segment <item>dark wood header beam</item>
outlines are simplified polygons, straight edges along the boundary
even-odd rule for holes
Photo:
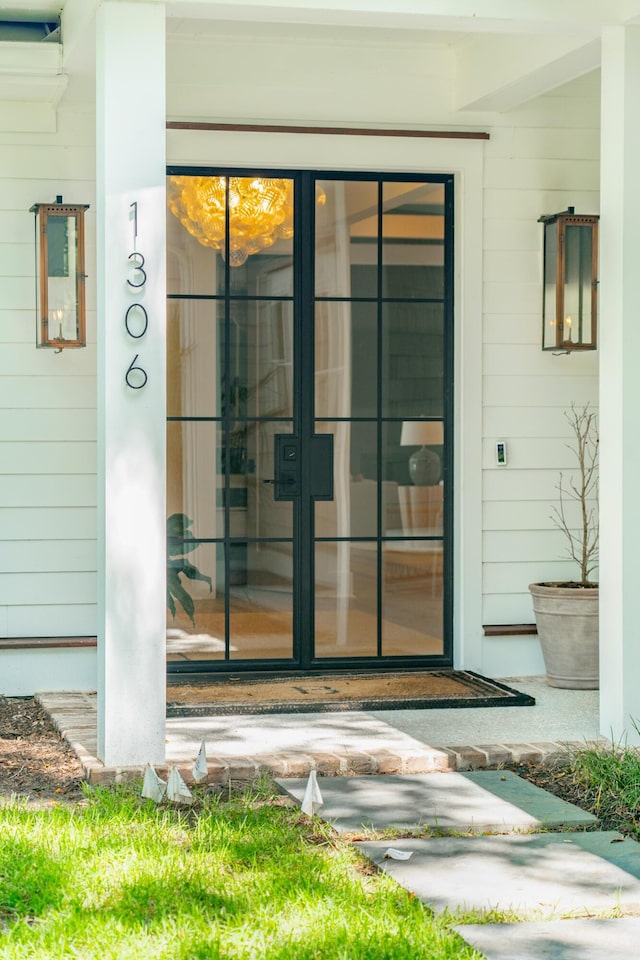
[[[480,140],[490,140],[490,134],[486,132],[375,128],[320,127],[314,126],[246,124],[178,121],[167,121],[166,128],[172,130],[194,130],[232,132],[273,133],[316,135],[333,135],[367,137],[381,137]]]

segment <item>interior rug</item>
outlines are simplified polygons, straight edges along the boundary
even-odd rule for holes
[[[231,676],[195,682],[174,681],[169,683],[167,690],[167,717],[272,713],[283,713],[337,711],[360,711],[390,709],[420,709],[535,705],[535,699],[504,684],[469,671],[440,670],[373,674],[332,674],[255,679]]]

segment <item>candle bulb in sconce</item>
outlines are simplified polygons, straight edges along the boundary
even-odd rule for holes
[[[62,341],[63,337],[63,310],[59,308],[52,311],[53,317],[53,323],[54,329],[57,328],[57,339]]]
[[[572,331],[572,320],[570,316],[565,317],[565,325],[567,333],[566,338],[567,341],[571,341],[572,337],[571,335]]]

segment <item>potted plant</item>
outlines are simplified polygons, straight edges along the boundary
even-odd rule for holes
[[[575,445],[569,447],[577,456],[577,472],[566,480],[561,472],[558,487],[560,504],[553,508],[552,519],[566,537],[569,558],[577,563],[580,574],[579,580],[536,583],[529,585],[548,681],[551,686],[578,689],[596,689],[599,683],[598,624],[598,583],[589,578],[598,564],[598,431],[596,414],[587,405],[578,410],[573,403],[570,411],[565,414],[574,434]]]

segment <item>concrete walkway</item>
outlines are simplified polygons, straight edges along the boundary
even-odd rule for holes
[[[361,853],[437,912],[447,912],[459,935],[489,960],[591,960],[613,954],[617,960],[636,960],[640,921],[624,915],[640,912],[640,845],[618,834],[595,831],[593,817],[506,771],[481,769],[524,760],[543,761],[548,755],[598,740],[598,691],[565,691],[548,687],[544,678],[506,678],[507,684],[535,697],[535,706],[331,713],[182,718],[167,720],[166,764],[155,768],[162,775],[175,764],[189,784],[200,743],[205,740],[210,784],[251,779],[266,771],[279,778],[280,787],[301,804],[311,770],[316,772],[324,803],[319,813],[344,835],[354,838]],[[63,736],[74,746],[90,782],[115,782],[141,775],[141,768],[106,769],[96,758],[96,703],[94,694],[54,694],[38,697]],[[471,919],[495,911],[511,923],[464,923],[466,910]],[[395,836],[402,831],[402,839],[374,840],[379,835]]]
[[[158,766],[160,773],[174,763],[187,780],[202,739],[206,742],[210,783],[226,783],[229,779],[250,780],[266,771],[276,776],[303,777],[313,769],[324,775],[357,774],[400,774],[473,769],[526,760],[538,761],[571,745],[580,745],[598,738],[598,691],[563,690],[549,687],[544,678],[506,678],[507,684],[536,698],[535,706],[303,714],[287,714],[167,719],[166,767]],[[106,768],[96,757],[96,699],[94,694],[42,693],[38,697],[63,737],[70,742],[83,764],[88,782],[112,782],[141,775],[142,767]]]
[[[598,832],[596,818],[536,787],[511,772],[482,770],[476,772],[385,777],[317,778],[316,789],[306,801],[314,800],[315,815],[327,821],[342,835],[353,840],[359,852],[437,914],[445,914],[457,933],[490,960],[522,960],[545,957],[560,960],[594,960],[610,954],[620,960],[637,960],[638,920],[630,916],[640,911],[640,845],[616,832]],[[279,788],[303,807],[310,780],[278,779]],[[510,923],[477,923],[484,916],[488,921],[497,915]]]

